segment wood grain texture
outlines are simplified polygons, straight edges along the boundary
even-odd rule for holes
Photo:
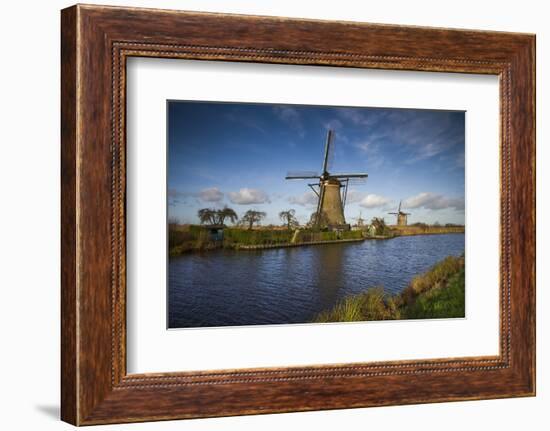
[[[78,398],[77,391],[77,336],[76,261],[76,214],[77,210],[76,201],[76,64],[77,60],[76,43],[76,9],[72,8],[62,14],[61,31],[61,205],[61,253],[62,257],[61,278],[62,287],[61,294],[61,312],[62,316],[61,335],[61,417],[65,420],[72,423],[77,423]]]
[[[534,102],[535,39],[533,35],[230,15],[77,5],[62,12],[62,419],[75,425],[371,406],[534,395],[535,389],[535,181]],[[126,375],[125,326],[126,269],[125,250],[126,58],[140,56],[208,60],[493,74],[500,76],[501,134],[501,249],[500,354],[495,357],[442,358],[430,360],[258,369]]]

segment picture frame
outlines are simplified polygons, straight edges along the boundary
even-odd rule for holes
[[[529,396],[535,396],[535,36],[528,34],[383,25],[85,5],[76,5],[61,12],[61,271],[61,419],[75,425],[84,425],[407,404]],[[126,91],[126,59],[133,57],[145,57],[379,69],[486,74],[499,76],[500,92],[500,353],[496,356],[281,367],[135,374],[126,372]]]

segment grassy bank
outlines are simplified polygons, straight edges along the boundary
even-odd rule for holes
[[[254,229],[224,228],[224,236],[223,245],[226,247],[234,247],[240,244],[245,245],[271,245],[288,243],[292,240],[293,231],[288,229],[280,230]]]
[[[381,287],[374,288],[360,294],[346,297],[332,308],[317,315],[313,322],[339,322],[404,319],[442,318],[465,317],[465,282],[464,257],[449,256],[436,264],[424,274],[414,277],[401,294],[397,295],[387,295]]]
[[[361,231],[349,231],[339,232],[308,229],[300,229],[294,238],[295,231],[287,229],[250,229],[234,227],[224,227],[223,232],[223,240],[213,240],[206,227],[195,225],[171,225],[168,232],[169,248],[169,256],[177,256],[188,252],[199,251],[221,248],[237,249],[241,246],[272,246],[283,245],[292,243],[296,245],[329,241],[360,239],[364,236]]]
[[[400,236],[423,235],[436,234],[459,233],[465,233],[465,227],[453,225],[454,226],[440,226],[428,225],[419,223],[414,225],[398,226],[391,226],[390,229],[394,236]]]
[[[249,229],[238,227],[224,227],[222,239],[215,239],[206,227],[201,225],[185,225],[171,224],[168,231],[169,251],[170,256],[176,256],[190,252],[226,248],[232,249],[262,247],[309,244],[345,240],[378,239],[389,239],[402,236],[452,233],[464,233],[464,227],[448,226],[439,227],[435,226],[419,225],[385,227],[383,232],[373,236],[366,230],[332,231],[325,231],[307,228],[301,228],[297,231],[278,227],[270,227]]]

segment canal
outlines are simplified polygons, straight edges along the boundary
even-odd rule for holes
[[[459,255],[463,253],[465,244],[464,234],[442,234],[438,235],[404,236],[388,240],[368,240],[356,243],[334,244],[251,251],[220,250],[184,255],[170,259],[168,270],[168,327],[175,328],[249,325],[303,323],[310,322],[318,312],[330,308],[339,300],[348,295],[359,293],[373,287],[382,286],[390,293],[399,293],[415,275],[424,272],[438,261],[449,255]]]

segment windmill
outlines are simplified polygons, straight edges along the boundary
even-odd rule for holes
[[[350,173],[332,174],[328,172],[328,166],[330,157],[332,153],[333,142],[335,134],[333,130],[329,130],[327,134],[322,170],[322,174],[312,172],[292,174],[290,173],[284,178],[288,180],[303,179],[314,179],[319,182],[309,183],[308,185],[314,192],[317,196],[317,209],[315,215],[315,224],[319,227],[328,227],[332,229],[349,229],[344,216],[344,209],[346,201],[349,182],[354,179],[361,179],[369,177],[367,173]]]
[[[360,210],[359,216],[353,219],[357,220],[357,227],[363,227],[364,225],[364,219],[362,217],[362,213]]]
[[[401,202],[400,200],[399,206],[397,212],[391,212],[387,214],[396,215],[397,217],[397,226],[406,226],[407,224],[407,216],[412,214],[410,213],[406,213],[402,211],[401,210]]]

